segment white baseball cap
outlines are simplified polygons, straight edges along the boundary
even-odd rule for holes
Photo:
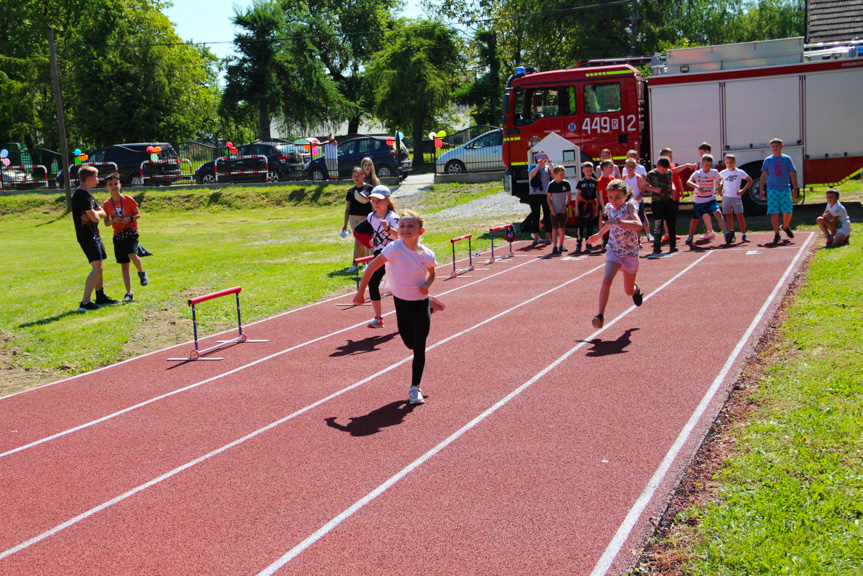
[[[383,185],[379,185],[374,187],[369,196],[372,198],[385,199],[389,198],[391,193],[389,188]]]

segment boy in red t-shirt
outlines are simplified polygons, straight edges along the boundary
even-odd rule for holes
[[[137,253],[139,237],[137,221],[141,216],[138,206],[133,197],[121,195],[121,186],[118,173],[113,173],[106,178],[106,186],[111,196],[104,202],[103,207],[106,214],[104,221],[106,226],[113,226],[113,242],[116,261],[121,265],[123,279],[126,291],[123,301],[127,303],[133,301],[130,274],[130,261],[134,264],[138,272],[140,284],[145,287],[148,283],[148,276]]]
[[[612,160],[608,159],[600,161],[600,176],[597,182],[596,189],[597,201],[599,209],[599,221],[598,225],[601,230],[604,223],[603,217],[605,206],[607,202],[605,191],[609,183],[615,179],[614,174],[614,170],[615,166]],[[603,236],[603,249],[604,251],[609,239],[609,234],[607,231]]]

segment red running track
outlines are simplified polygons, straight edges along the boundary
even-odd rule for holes
[[[249,326],[250,338],[269,338],[269,343],[236,345],[217,353],[226,360],[172,366],[164,359],[186,353],[188,346],[166,350],[0,401],[0,518],[0,574],[362,573],[599,574],[624,572],[650,528],[648,519],[659,511],[722,403],[729,387],[813,238],[801,233],[795,240],[773,248],[766,235],[754,235],[752,244],[683,253],[655,261],[642,260],[638,280],[647,295],[643,306],[635,309],[616,282],[602,331],[592,329],[603,257],[536,258],[549,250],[519,249],[515,258],[436,285],[449,309],[433,317],[424,387],[429,402],[416,408],[406,404],[411,358],[394,331],[394,317],[381,332],[365,329],[369,308],[338,308],[350,295]]]

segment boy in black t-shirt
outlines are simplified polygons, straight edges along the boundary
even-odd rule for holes
[[[86,279],[83,297],[77,311],[82,312],[98,309],[101,305],[118,303],[103,293],[103,261],[107,258],[104,245],[101,238],[98,225],[101,218],[105,218],[106,214],[90,192],[90,188],[98,185],[98,170],[90,166],[82,166],[77,173],[81,183],[72,196],[72,205],[73,221],[78,242],[81,247],[91,266],[91,270]],[[94,287],[96,291],[96,299],[95,303],[90,300]]]
[[[554,166],[552,170],[552,180],[549,184],[547,190],[547,199],[551,215],[552,234],[553,244],[552,255],[556,255],[567,251],[564,245],[565,231],[568,215],[568,207],[571,200],[571,184],[564,179],[566,169],[562,166]]]
[[[581,253],[583,240],[593,235],[594,225],[598,217],[598,209],[596,191],[597,181],[593,176],[594,164],[588,161],[582,164],[582,171],[583,177],[576,185],[576,195],[575,214],[577,225],[577,240],[576,255]],[[586,247],[588,252],[592,250],[592,246],[588,243]]]
[[[352,175],[354,186],[347,190],[345,213],[343,227],[341,231],[343,237],[347,236],[347,229],[349,222],[352,230],[361,222],[365,221],[367,216],[372,210],[369,196],[373,188],[372,184],[364,184],[365,171],[358,166],[353,168]],[[362,244],[359,240],[355,238],[352,264],[347,271],[352,273],[357,271],[356,259],[371,255],[371,250]]]

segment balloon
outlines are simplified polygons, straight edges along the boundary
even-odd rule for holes
[[[2,159],[2,163],[3,165],[8,167],[11,163],[9,159],[7,157],[3,157]]]
[[[395,143],[395,139],[392,137],[388,137],[386,140],[386,144],[389,146],[393,146]]]
[[[439,138],[435,138],[434,141],[434,146],[439,149],[442,148],[443,144],[442,140]]]
[[[441,130],[435,135],[439,138],[443,138],[446,137],[447,133],[443,130]]]
[[[75,150],[74,148],[73,155],[76,156],[80,156],[82,153],[80,149],[76,148]],[[0,152],[0,155],[3,155],[4,158],[6,156],[2,153],[7,151],[3,150],[4,151]]]
[[[156,153],[152,153],[150,157],[151,162],[158,162],[159,158],[157,154]]]
[[[230,149],[234,147],[231,141],[228,141],[226,144],[226,148]]]
[[[153,153],[154,146],[149,146],[146,148],[146,152],[149,153]]]
[[[74,160],[74,164],[78,165],[82,163],[81,157],[80,156],[76,156]]]
[[[310,144],[306,144],[302,147],[307,151],[309,151],[311,150],[311,146]]]
[[[153,148],[152,152],[156,154],[158,154],[162,151],[161,147],[157,146]]]
[[[236,155],[238,152],[237,148],[232,148],[231,147],[230,152],[232,155]]]
[[[82,153],[80,157],[83,162],[87,162],[89,159],[88,155]]]
[[[431,131],[428,136],[430,140],[434,140],[436,137],[436,133],[433,131]]]

